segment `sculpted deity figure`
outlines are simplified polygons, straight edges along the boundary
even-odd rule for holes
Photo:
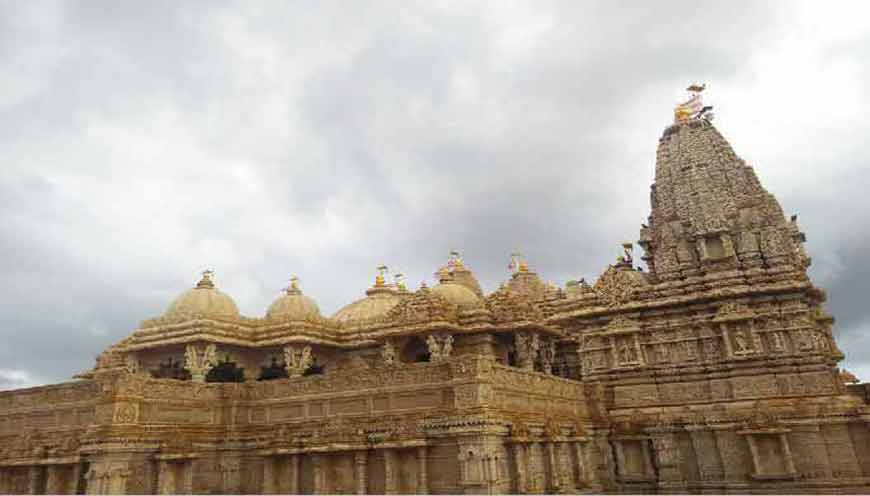
[[[442,356],[441,346],[437,338],[433,335],[428,335],[426,342],[431,362],[437,362],[441,360]]]
[[[828,345],[826,338],[822,334],[818,332],[813,332],[812,337],[813,343],[816,349],[822,351],[827,351]]]
[[[125,357],[125,367],[126,371],[130,374],[137,374],[140,368],[138,359],[135,355],[131,354],[127,354]]]
[[[383,363],[388,366],[393,366],[396,362],[396,351],[395,347],[391,341],[388,340],[384,342],[381,353]]]
[[[736,347],[736,352],[744,352],[748,351],[748,343],[746,337],[742,331],[734,332],[734,339]]]
[[[783,336],[781,332],[772,332],[773,344],[773,349],[776,351],[784,351],[785,347],[785,344]]]
[[[287,372],[290,377],[301,377],[305,372],[314,362],[310,345],[306,345],[301,348],[297,346],[285,346],[284,351],[285,364]]]
[[[453,344],[454,339],[452,335],[448,334],[443,339],[442,350],[442,354],[445,358],[450,356],[452,352]]]
[[[540,348],[540,342],[538,334],[534,333],[529,333],[519,332],[515,334],[515,341],[517,354],[518,364],[520,368],[532,370]]]
[[[632,348],[627,340],[623,340],[621,344],[620,354],[622,363],[630,363],[636,361],[635,352]]]
[[[551,374],[553,373],[553,368],[556,357],[556,345],[555,341],[551,339],[547,339],[541,344],[539,352],[542,370],[544,373]]]

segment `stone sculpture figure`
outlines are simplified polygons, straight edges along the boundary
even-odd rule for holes
[[[748,351],[748,343],[742,331],[736,331],[734,334],[734,339],[736,347],[736,352],[740,353]]]
[[[385,364],[383,365],[392,366],[396,364],[396,349],[391,340],[386,340],[383,345],[381,350],[381,354],[382,362]]]

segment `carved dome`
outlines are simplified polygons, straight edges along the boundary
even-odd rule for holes
[[[452,282],[445,282],[432,287],[430,292],[442,297],[447,301],[456,305],[461,309],[469,309],[482,307],[483,303],[476,293],[465,286]]]
[[[355,301],[338,310],[332,317],[336,321],[342,324],[361,323],[374,320],[383,317],[393,308],[399,303],[403,296],[400,292],[384,283],[383,275],[379,274],[376,279],[375,285],[366,291],[366,297]]]
[[[609,305],[615,305],[628,302],[633,296],[634,292],[650,285],[647,274],[633,269],[630,263],[620,262],[616,266],[610,265],[598,279],[593,287],[594,292],[604,301]]]
[[[309,320],[318,318],[321,316],[318,305],[313,299],[303,294],[294,278],[289,288],[287,288],[285,294],[274,301],[267,310],[266,317],[273,320]]]
[[[450,303],[458,306],[460,310],[483,308],[483,294],[477,281],[472,272],[465,267],[457,251],[453,251],[447,264],[439,269],[436,274],[440,283],[429,291]]]
[[[164,317],[173,318],[185,317],[226,318],[239,318],[239,311],[233,299],[226,294],[216,289],[211,277],[211,271],[205,271],[201,279],[194,288],[183,293],[173,301],[164,313]]]

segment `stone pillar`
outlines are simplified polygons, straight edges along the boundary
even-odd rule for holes
[[[0,466],[0,494],[12,494],[12,480],[10,470],[6,467]]]
[[[158,477],[158,494],[172,494],[176,493],[176,484],[174,471],[172,469],[170,462],[166,460],[159,460]]]
[[[746,436],[749,448],[753,463],[753,474],[759,475],[763,474],[762,466],[762,462],[760,456],[758,452],[756,440],[752,434]]]
[[[529,471],[529,485],[528,490],[532,493],[541,493],[545,492],[546,486],[546,452],[543,443],[535,442],[531,442],[527,447],[531,468]]]
[[[584,459],[585,465],[586,479],[591,487],[597,492],[604,492],[615,488],[616,476],[615,464],[613,460],[613,451],[607,437],[608,431],[594,429],[589,432],[590,440],[584,443],[583,451],[586,455]]]
[[[273,494],[277,493],[276,474],[279,470],[276,470],[279,459],[273,456],[268,456],[264,458],[263,469],[263,483],[262,490],[264,494]]]
[[[644,466],[645,468],[644,473],[645,477],[655,477],[655,471],[653,467],[652,460],[652,456],[651,443],[645,440],[641,442],[641,446],[643,455]]]
[[[45,466],[40,466],[38,465],[29,467],[28,482],[28,494],[43,494],[45,491]]]
[[[616,441],[613,443],[614,447],[614,453],[616,464],[618,470],[617,477],[621,477],[625,475],[624,471],[626,466],[626,462],[623,444],[621,441]]]
[[[850,437],[848,431],[848,427],[844,424],[827,424],[822,426],[822,433],[824,437],[829,455],[836,462],[832,468],[834,478],[853,478],[860,477],[862,472]]]
[[[724,472],[721,459],[716,443],[715,435],[712,431],[697,427],[690,430],[690,438],[693,446],[693,450],[696,455],[697,464],[701,481],[705,482],[720,481],[724,479]]]
[[[547,490],[551,493],[558,493],[561,489],[561,484],[559,470],[560,464],[558,460],[559,455],[556,442],[550,441],[545,444],[547,464]]]
[[[83,476],[82,472],[83,466],[81,461],[74,465],[72,472],[71,489],[71,494],[78,494],[79,487],[79,483]]]
[[[324,455],[317,453],[311,454],[314,484],[313,494],[322,494],[326,492],[325,467],[326,460]]]
[[[69,467],[64,465],[50,465],[46,467],[46,473],[45,494],[63,494],[70,491],[67,486],[69,482],[64,480],[64,472],[65,470],[69,471]]]
[[[796,470],[793,457],[786,434],[784,433],[780,433],[779,438],[784,456],[785,465],[786,469],[789,474],[797,474]]]
[[[659,475],[658,487],[668,490],[681,489],[686,487],[686,479],[683,472],[683,463],[677,443],[675,433],[671,432],[657,432],[652,435],[652,439],[655,456],[658,463]]]
[[[577,471],[576,489],[580,489],[589,486],[594,486],[596,479],[594,470],[588,470],[589,464],[586,458],[585,442],[575,441],[572,444],[576,461],[576,473]]]
[[[429,490],[428,481],[428,467],[427,446],[421,446],[417,448],[418,474],[417,494],[428,494]]]
[[[109,472],[107,493],[112,494],[127,494],[127,480],[130,474],[130,471],[126,463],[113,469]]]
[[[89,495],[103,494],[105,491],[103,487],[103,481],[104,479],[102,475],[95,466],[91,466],[86,475],[86,480],[87,480],[85,493]]]
[[[222,491],[226,494],[235,494],[241,492],[240,460],[236,458],[232,458],[222,462],[220,465],[220,469],[222,477]],[[176,481],[176,486],[180,485],[180,481]]]
[[[367,476],[368,452],[364,450],[361,450],[354,453],[356,477],[356,494],[362,495],[367,493]]]
[[[385,471],[385,494],[398,494],[398,466],[396,452],[392,449],[386,449],[383,451]]]
[[[289,465],[289,494],[299,494],[300,476],[300,454],[293,454],[290,456]]]
[[[516,470],[516,479],[515,490],[519,493],[525,493],[527,490],[527,481],[528,463],[524,444],[517,442],[512,445]]]
[[[747,462],[741,452],[740,443],[745,442],[735,431],[728,429],[715,430],[716,445],[721,456],[725,481],[744,481],[752,469]]]
[[[181,483],[182,487],[180,492],[184,494],[193,494],[193,459],[188,459],[183,462],[181,467],[182,473],[182,479]]]
[[[792,431],[789,435],[797,464],[797,469],[803,478],[810,479],[833,479],[833,472],[826,445],[818,425],[791,425]]]
[[[515,335],[515,346],[517,357],[517,361],[520,368],[530,370],[534,370],[534,362],[538,355],[539,345],[539,337],[536,333],[518,332]]]

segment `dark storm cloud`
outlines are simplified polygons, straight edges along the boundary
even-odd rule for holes
[[[799,4],[674,2],[620,6],[611,2],[445,3],[417,2],[268,4],[234,3],[34,2],[0,3],[0,251],[0,329],[5,345],[0,352],[0,389],[63,380],[92,365],[94,355],[161,311],[206,268],[215,268],[220,287],[234,296],[245,315],[261,315],[289,276],[296,273],[327,314],[363,294],[380,262],[407,274],[410,285],[429,278],[451,249],[459,249],[489,291],[506,277],[507,254],[520,249],[546,280],[593,279],[617,253],[619,242],[633,239],[646,216],[657,140],[686,81],[709,81],[720,128],[789,211],[799,211],[815,262],[812,274],[829,292],[832,312],[851,367],[860,373],[870,356],[860,350],[870,319],[860,303],[870,264],[861,258],[869,234],[862,213],[867,203],[854,178],[865,164],[866,106],[860,96],[870,77],[864,64],[868,15]],[[830,106],[828,89],[835,86],[846,106]],[[839,212],[850,224],[831,223],[832,197]]]

